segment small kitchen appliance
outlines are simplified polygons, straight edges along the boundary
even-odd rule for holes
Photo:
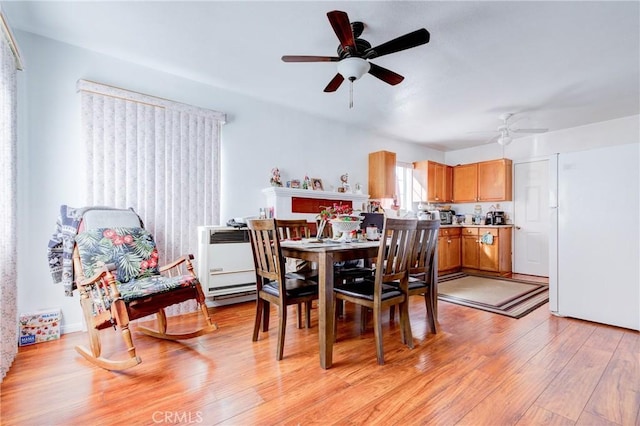
[[[492,225],[494,224],[493,217],[493,211],[489,211],[488,213],[487,211],[485,222],[486,225]]]
[[[505,215],[504,211],[495,211],[493,212],[492,213],[492,225],[505,225],[506,223]]]
[[[439,214],[441,225],[449,225],[453,224],[453,219],[455,214],[453,211],[449,210],[441,210]]]

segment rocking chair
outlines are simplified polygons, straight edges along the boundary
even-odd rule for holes
[[[218,329],[210,317],[200,283],[194,272],[192,264],[193,255],[186,255],[163,267],[158,266],[158,252],[151,234],[145,230],[139,217],[133,210],[122,210],[99,208],[92,208],[85,211],[78,233],[73,254],[73,261],[77,287],[81,297],[80,301],[89,334],[90,350],[83,346],[77,346],[76,351],[93,364],[108,370],[123,370],[139,364],[142,360],[136,353],[129,325],[130,321],[157,314],[157,330],[140,325],[136,329],[152,337],[169,340],[182,340],[200,336]],[[167,332],[167,319],[164,308],[192,299],[196,300],[205,319],[204,326],[194,331],[174,334]],[[101,356],[100,330],[112,327],[121,330],[128,354],[124,359],[109,359]]]

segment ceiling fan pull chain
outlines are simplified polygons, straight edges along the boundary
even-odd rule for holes
[[[349,107],[350,109],[353,108],[353,86],[354,80],[351,80],[350,78],[350,84],[349,101]]]

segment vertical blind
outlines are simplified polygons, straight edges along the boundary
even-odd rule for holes
[[[185,254],[197,252],[197,225],[219,224],[220,174],[220,130],[225,121],[225,114],[80,79],[77,86],[81,94],[82,137],[86,144],[87,188],[87,205],[98,205],[122,208],[132,207],[143,219],[145,226],[155,237],[161,261],[165,263]],[[195,310],[196,304],[192,301],[167,311],[169,315]]]
[[[16,244],[17,200],[16,196],[17,192],[17,149],[16,114],[17,104],[16,71],[22,68],[18,48],[0,8],[0,361],[0,382],[5,377],[17,353],[18,340],[17,327],[17,248]]]

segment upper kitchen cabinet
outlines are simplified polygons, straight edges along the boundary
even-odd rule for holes
[[[388,151],[377,151],[369,154],[369,162],[368,189],[370,198],[374,199],[393,198],[396,194],[396,154]]]
[[[426,201],[436,203],[442,203],[451,202],[453,198],[453,167],[431,161],[420,161],[413,163],[414,173],[415,178],[423,187],[427,189],[426,194]]]
[[[457,166],[453,167],[453,202],[457,203],[472,202],[512,201],[512,160],[506,159],[494,160]]]

